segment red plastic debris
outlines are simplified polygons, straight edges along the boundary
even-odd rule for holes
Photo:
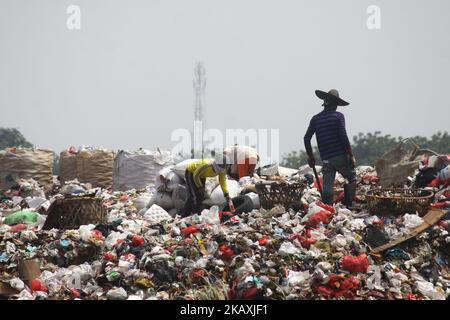
[[[48,289],[41,280],[37,279],[33,279],[31,283],[31,287],[32,291],[40,291],[48,293]]]
[[[306,229],[305,232],[306,237],[310,238],[312,235],[312,229]]]
[[[223,223],[229,220],[232,220],[235,216],[234,214],[228,211],[219,211],[219,219],[221,223]]]
[[[307,249],[309,249],[311,245],[315,244],[316,242],[316,240],[300,236],[298,239],[303,247]]]
[[[27,228],[27,225],[25,224],[18,224],[13,226],[12,226],[9,231],[13,233],[16,233],[21,231]]]
[[[450,201],[445,201],[443,202],[432,203],[430,206],[430,207],[436,209],[442,209],[447,207],[450,206]]]
[[[131,198],[127,195],[122,195],[119,199],[120,202],[126,202]]]
[[[336,212],[333,206],[322,203],[324,202],[318,201],[316,202],[317,206],[318,206],[332,213],[335,213]]]
[[[269,239],[270,238],[266,236],[262,238],[259,240],[259,245],[261,246],[265,246],[267,243]]]
[[[145,243],[145,239],[142,236],[136,235],[135,234],[132,238],[132,242],[133,246],[140,246],[144,244]]]
[[[384,220],[380,219],[379,220],[375,220],[370,224],[375,225],[384,225]]]
[[[102,240],[104,239],[104,237],[102,233],[98,230],[92,230],[92,236],[97,239]]]
[[[317,189],[318,189],[318,185],[317,181],[314,181],[313,187]],[[319,177],[319,180],[322,187],[323,185],[323,177]]]
[[[77,289],[73,288],[72,287],[71,292],[72,298],[77,299],[75,298],[80,298],[81,296],[80,292]]]
[[[73,146],[72,146],[68,148],[68,153],[72,154],[76,154],[77,152],[76,148]]]
[[[313,228],[317,227],[320,223],[327,224],[330,222],[330,217],[331,219],[332,213],[330,212],[325,210],[321,210],[321,211],[315,213],[311,216],[308,218],[307,223],[306,223],[308,227],[312,227]]]
[[[303,248],[309,249],[312,244],[316,243],[316,240],[314,239],[309,238],[302,236],[298,234],[292,234],[294,235],[290,236],[289,240],[292,241],[296,239],[300,242]]]
[[[219,250],[221,253],[222,258],[225,260],[231,260],[235,254],[235,252],[229,247],[225,245],[221,245],[219,248]]]
[[[111,261],[115,261],[117,260],[117,256],[114,253],[110,252],[105,252],[103,257],[104,257],[105,260]]]
[[[136,256],[133,254],[130,253],[126,255],[121,257],[121,259],[125,260],[129,262],[135,262]]]
[[[188,226],[190,227],[183,228],[182,231],[183,235],[186,237],[190,235],[191,234],[192,234],[196,233],[200,231],[196,226]]]
[[[437,178],[433,179],[428,185],[430,187],[438,187],[440,186],[449,184],[450,182],[449,180],[441,180]]]
[[[368,258],[366,254],[362,254],[356,257],[354,256],[345,256],[342,261],[342,268],[353,273],[366,272],[369,266],[369,262]]]
[[[328,282],[325,286],[319,286],[315,289],[321,294],[326,297],[334,297],[336,298],[345,296],[346,297],[352,297],[360,285],[360,281],[356,278],[352,276],[348,278],[342,275],[330,275]]]
[[[242,295],[242,299],[248,300],[256,297],[259,293],[259,289],[256,287],[250,287],[244,291]]]
[[[189,279],[194,283],[197,283],[206,276],[204,275],[206,274],[204,269],[194,269],[189,275]]]
[[[377,176],[369,175],[367,175],[362,177],[362,182],[366,184],[377,184],[380,180],[381,179]]]

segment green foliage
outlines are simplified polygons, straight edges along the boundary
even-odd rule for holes
[[[379,131],[372,133],[360,133],[353,137],[352,148],[358,165],[369,165],[373,166],[377,160],[386,152],[395,147],[398,143],[404,139],[403,137],[393,137],[388,134],[384,135]],[[432,150],[440,154],[446,154],[450,152],[450,135],[446,132],[438,132],[429,138],[428,137],[416,136],[411,138],[419,147]],[[298,168],[307,163],[307,156],[305,151],[301,150],[302,151],[293,151],[284,155],[281,165],[292,168]],[[314,151],[316,162],[320,159],[316,147]]]
[[[0,128],[0,150],[11,147],[20,147],[18,146],[27,147],[34,147],[31,143],[27,141],[20,131],[14,128]]]
[[[282,160],[280,165],[286,167],[291,168],[298,168],[303,165],[307,164],[308,157],[306,151],[302,150],[298,151],[293,151],[288,153],[284,155]],[[317,164],[320,164],[320,156],[317,147],[313,147],[313,151],[316,161]]]
[[[358,165],[374,165],[375,163],[384,153],[393,148],[402,140],[402,137],[395,138],[388,134],[383,136],[380,131],[377,131],[373,133],[365,133],[367,134],[360,133],[353,137],[352,149],[356,159],[357,159]]]

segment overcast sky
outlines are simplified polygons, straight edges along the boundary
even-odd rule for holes
[[[336,88],[351,105],[340,110],[345,113],[349,135],[378,130],[395,135],[430,135],[439,130],[449,130],[450,113],[450,1],[445,0],[193,0],[0,0],[0,127],[17,127],[36,146],[62,150],[71,145],[100,145],[108,148],[171,147],[170,134],[176,128],[192,129],[193,111],[193,96],[192,83],[194,62],[204,61],[207,76],[206,99],[206,126],[212,128],[253,128],[280,129],[280,153],[303,148],[302,139],[311,116],[320,111],[321,101],[315,97],[314,90]],[[81,30],[70,30],[66,28],[67,8],[71,3],[81,7]],[[366,8],[373,3],[381,8],[381,30],[368,30]]]

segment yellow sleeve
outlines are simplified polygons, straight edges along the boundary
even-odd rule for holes
[[[207,169],[208,165],[203,165],[201,166],[200,166],[194,171],[193,176],[194,182],[198,189],[199,188],[203,186],[201,179],[203,171]]]
[[[224,194],[228,194],[227,184],[226,173],[220,173],[219,176],[219,182],[221,187]]]

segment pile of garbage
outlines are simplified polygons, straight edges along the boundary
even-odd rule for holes
[[[279,206],[269,209],[257,208],[239,215],[224,211],[213,194],[218,184],[214,181],[208,181],[210,207],[197,214],[182,219],[178,213],[183,204],[185,189],[183,175],[185,163],[163,168],[155,184],[138,190],[116,191],[80,183],[76,180],[67,181],[47,196],[34,180],[22,180],[17,187],[3,194],[0,206],[2,215],[0,226],[0,297],[11,299],[100,299],[123,300],[208,299],[407,299],[412,300],[447,299],[450,293],[450,275],[448,265],[450,250],[450,224],[449,205],[450,187],[443,185],[433,187],[436,194],[433,206],[448,211],[439,222],[414,238],[378,254],[373,254],[371,250],[405,235],[424,223],[424,218],[411,211],[401,216],[378,216],[367,212],[362,198],[353,211],[344,207],[337,198],[333,207],[323,204],[306,167],[284,175],[286,182],[305,178],[309,183],[302,197],[303,209],[296,211]],[[107,209],[107,220],[96,224],[82,225],[77,229],[65,230],[61,229],[43,230],[47,209],[54,200],[68,195],[72,196],[94,194],[102,199]],[[372,167],[357,167],[360,193],[378,183],[376,172]],[[249,188],[256,179],[247,177],[239,182],[229,180],[234,196]],[[339,175],[336,180],[337,189],[345,181]]]

